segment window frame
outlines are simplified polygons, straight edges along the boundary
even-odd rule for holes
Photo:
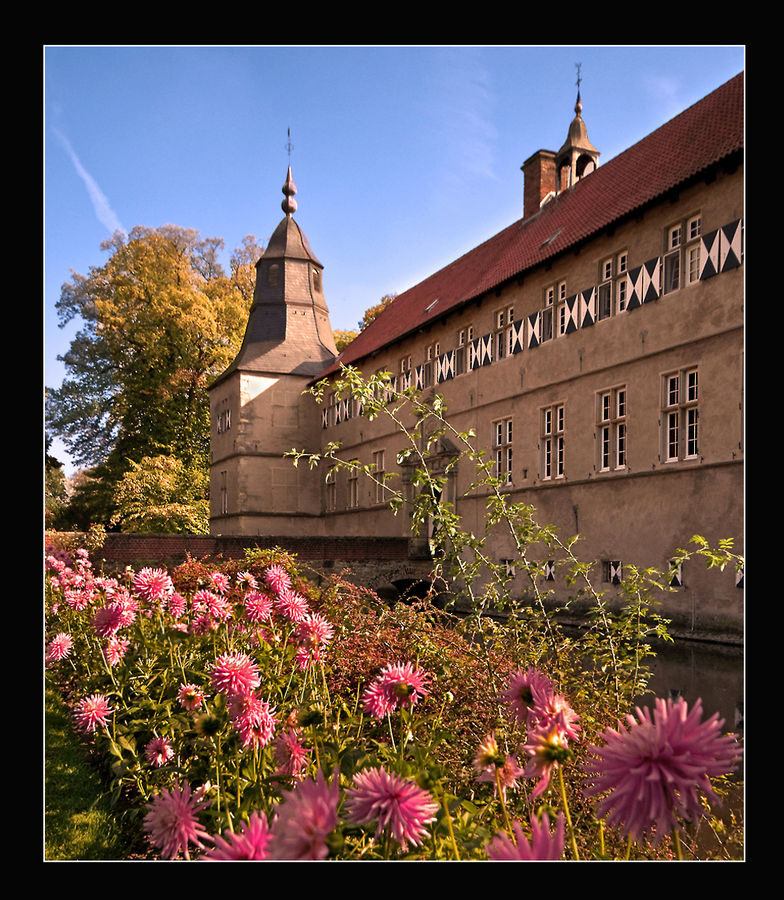
[[[662,258],[660,292],[665,295],[689,286],[699,281],[700,263],[700,240],[702,232],[702,213],[697,212],[669,225],[665,232],[665,248]]]
[[[384,503],[386,499],[386,489],[385,478],[386,474],[385,461],[385,450],[382,449],[373,451],[372,455],[374,478],[374,503],[379,504]]]
[[[504,486],[513,485],[514,433],[514,417],[508,416],[493,421],[493,439],[494,471],[495,476]]]
[[[628,387],[624,384],[601,390],[596,395],[597,472],[604,473],[627,470],[628,465]]]
[[[540,421],[542,462],[542,473],[541,477],[544,482],[565,479],[565,403],[557,402],[541,409]]]
[[[700,441],[699,428],[699,373],[697,365],[668,372],[662,376],[662,457],[665,464],[692,461],[700,457],[699,445]]]

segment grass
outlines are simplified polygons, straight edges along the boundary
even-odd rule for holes
[[[45,694],[45,823],[44,856],[45,861],[86,860],[116,860],[127,859],[134,840],[124,833],[115,810],[111,805],[98,773],[91,764],[84,748],[73,730],[68,712],[57,691],[47,684]]]

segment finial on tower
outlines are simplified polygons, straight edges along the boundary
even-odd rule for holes
[[[287,148],[289,159],[289,163],[286,180],[282,190],[285,196],[285,198],[281,205],[283,210],[287,216],[293,215],[297,208],[297,204],[294,199],[297,189],[293,180],[290,163],[292,145],[290,139],[290,128],[288,128],[288,137]]]
[[[582,102],[580,93],[581,77],[581,63],[575,63],[577,70],[577,79],[576,83],[577,87],[577,98],[575,106],[575,112],[577,115],[581,115],[582,109]]]

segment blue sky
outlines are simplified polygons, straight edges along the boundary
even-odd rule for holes
[[[289,160],[287,130],[291,133],[291,167],[298,190],[296,218],[324,267],[324,287],[333,329],[354,329],[365,310],[387,293],[402,292],[522,216],[522,162],[538,149],[559,149],[575,111],[577,63],[581,64],[583,117],[603,164],[745,68],[743,45],[570,46],[219,46],[45,46],[44,51],[44,378],[46,386],[58,387],[65,373],[57,357],[67,349],[78,325],[59,328],[55,308],[62,284],[107,260],[99,244],[116,229],[174,224],[226,241],[225,260],[248,233],[265,243],[282,217],[282,189]],[[53,452],[72,470],[59,442]]]

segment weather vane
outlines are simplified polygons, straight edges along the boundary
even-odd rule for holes
[[[580,89],[581,79],[581,63],[575,63],[575,65],[577,69],[577,82],[576,82],[578,89],[578,93]]]
[[[286,148],[288,153],[289,165],[291,160],[291,152],[293,146],[290,139],[290,128],[288,128],[287,131],[288,138]]]

